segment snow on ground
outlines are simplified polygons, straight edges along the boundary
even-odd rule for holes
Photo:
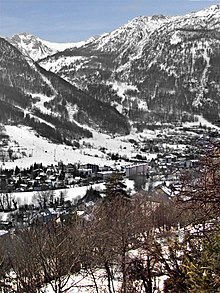
[[[120,82],[115,82],[113,83],[109,83],[109,85],[112,85],[113,90],[115,90],[120,97],[124,98],[124,95],[127,90],[134,90],[138,91],[137,87],[133,85],[130,85],[126,83]]]
[[[4,235],[10,233],[6,230],[0,230],[0,237]]]
[[[32,96],[32,98],[36,98],[38,99],[36,103],[34,104],[36,108],[37,107],[42,113],[48,114],[51,114],[51,110],[48,110],[44,105],[45,102],[50,102],[53,98],[54,100],[54,95],[53,97],[49,97],[43,94],[35,93],[37,94],[31,94]]]
[[[108,154],[118,154],[126,158],[136,157],[137,154],[141,154],[139,150],[136,150],[132,140],[141,142],[156,137],[157,131],[146,130],[141,133],[137,134],[134,128],[128,136],[112,136],[95,131],[88,127],[80,125],[88,129],[92,132],[93,136],[92,138],[84,138],[80,140],[80,149],[74,149],[73,147],[60,144],[55,144],[50,142],[45,138],[38,136],[34,131],[27,127],[23,126],[16,126],[6,125],[6,131],[10,138],[10,142],[9,146],[15,151],[19,149],[24,151],[27,155],[12,162],[5,162],[3,168],[13,168],[17,165],[21,168],[25,168],[35,163],[42,163],[45,165],[57,164],[57,162],[61,161],[65,164],[72,163],[79,163],[83,164],[90,163],[96,164],[100,166],[109,165],[107,166],[117,167],[123,166],[127,163],[123,161],[119,162],[112,161]],[[186,126],[200,125],[220,130],[220,128],[212,124],[201,116],[197,115],[198,121],[184,124]],[[145,154],[149,160],[155,156],[155,154]],[[105,149],[105,154],[99,149],[101,148]],[[15,141],[17,146],[13,148],[13,142],[15,146]]]
[[[13,126],[7,125],[9,126],[5,126],[7,134],[10,136],[11,141],[16,141],[22,149],[22,147],[27,148],[27,157],[22,158],[17,160],[13,162],[5,162],[5,168],[13,168],[17,165],[24,168],[29,166],[35,162],[38,163],[42,163],[45,165],[55,164],[60,161],[62,161],[65,163],[95,163],[103,166],[107,164],[110,165],[114,162],[109,162],[103,155],[100,151],[95,152],[95,150],[88,149],[79,149],[75,150],[70,146],[53,144],[46,139],[37,136],[35,132],[30,129],[30,128],[22,126],[21,127]],[[90,153],[96,154],[98,157],[92,157]]]
[[[57,43],[44,40],[38,38],[41,42],[50,48],[54,49],[52,50],[63,51],[70,48],[78,48],[83,46],[88,43],[93,41],[94,39],[94,37],[90,37],[90,38],[84,41],[73,42],[67,43]]]
[[[11,213],[9,212],[0,212],[0,220],[3,221],[7,221],[10,217]]]
[[[80,186],[70,188],[62,189],[58,189],[54,190],[54,195],[55,197],[59,197],[60,193],[63,192],[64,192],[65,196],[65,200],[69,200],[72,201],[77,200],[83,197],[86,193],[86,192],[91,186],[92,185],[88,186]],[[14,191],[13,196],[17,201],[19,205],[28,204],[37,204],[37,200],[36,199],[39,192],[37,191],[32,191],[28,192],[15,192]],[[104,189],[104,184],[93,184],[92,187],[95,189],[100,190],[100,191]]]
[[[112,167],[116,166],[116,162],[110,159],[109,154],[117,153],[121,156],[128,158],[134,157],[141,152],[135,150],[134,145],[129,141],[130,139],[137,140],[142,140],[143,138],[138,136],[135,130],[129,135],[116,137],[98,132],[86,127],[87,128],[92,131],[93,137],[91,138],[84,138],[80,140],[81,147],[78,149],[73,149],[73,147],[60,144],[55,144],[50,142],[45,138],[40,137],[34,131],[27,127],[23,126],[17,126],[5,125],[6,131],[10,138],[9,148],[10,146],[14,152],[18,149],[25,151],[26,155],[12,162],[5,162],[3,168],[13,168],[17,165],[21,168],[25,168],[35,163],[42,163],[45,165],[57,164],[57,162],[61,161],[65,164],[72,163],[82,163],[80,164],[92,163],[101,166],[107,165]],[[149,135],[151,138],[157,133],[147,132],[142,134],[146,139]],[[118,166],[124,166],[126,163],[122,161],[117,163]],[[17,147],[13,149],[13,143],[17,141]],[[104,148],[106,149],[105,153],[101,152],[100,148]],[[149,160],[153,155],[149,154]]]
[[[45,165],[57,164],[57,162],[61,161],[65,164],[72,163],[80,163],[84,164],[89,163],[93,163],[102,166],[106,165],[111,166],[115,166],[115,161],[111,160],[107,154],[110,153],[118,153],[122,156],[130,157],[135,156],[138,152],[134,150],[134,146],[127,139],[137,139],[137,135],[133,135],[118,137],[112,137],[106,134],[93,131],[93,138],[85,138],[80,140],[81,148],[77,149],[74,149],[70,146],[59,144],[58,145],[50,142],[45,138],[39,137],[34,131],[27,127],[23,126],[13,126],[9,125],[5,126],[7,134],[10,136],[12,150],[13,146],[12,144],[15,140],[18,144],[17,148],[25,150],[26,156],[22,158],[18,159],[13,162],[5,162],[4,168],[14,168],[16,165],[22,168],[28,167],[34,163],[42,163]],[[105,154],[99,150],[101,147],[107,149]],[[121,161],[121,165],[125,165],[125,163]]]
[[[90,272],[81,270],[79,274],[73,275],[66,279],[64,276],[63,283],[65,285],[62,290],[65,291],[65,288],[70,288],[66,291],[69,293],[93,293],[97,292],[95,285],[95,281],[98,288],[99,292],[108,292],[108,281],[105,270],[96,268],[98,269],[93,269],[93,277]],[[113,285],[112,292],[121,292],[122,284],[121,279],[122,275],[116,271],[114,273],[114,277],[112,281],[111,286]],[[155,286],[156,291],[153,292],[163,292],[164,286],[164,282],[168,277],[164,275],[159,277],[152,281],[154,286]],[[42,289],[46,293],[53,293],[52,284],[48,284]],[[144,293],[145,291],[143,284],[141,289],[140,287],[138,293]],[[136,258],[140,254],[136,249]],[[142,282],[140,279],[137,283],[141,284]]]
[[[105,183],[99,183],[95,184],[91,184],[87,186],[78,186],[62,189],[56,189],[52,191],[54,191],[54,195],[55,197],[59,197],[59,196],[62,191],[65,195],[65,200],[69,200],[72,202],[76,200],[76,201],[83,197],[86,193],[86,191],[92,187],[92,188],[97,190],[102,191],[105,189]],[[39,192],[37,191],[31,191],[29,192],[15,192],[14,191],[13,196],[17,201],[19,205],[28,204],[37,204],[37,200],[36,199]],[[134,181],[132,180],[126,179],[125,182],[127,189],[128,192],[132,190],[134,190]],[[0,217],[1,219],[1,214]]]
[[[212,124],[212,123],[207,120],[201,115],[195,115],[195,117],[199,120],[196,122],[188,122],[184,123],[184,126],[192,126],[197,125],[197,126],[199,125],[209,127],[220,131],[220,127],[217,126]]]
[[[82,272],[82,274],[74,276],[71,276],[63,290],[65,290],[66,287],[69,288],[67,292],[70,293],[93,293],[97,292],[95,285],[94,280],[90,274],[89,276],[86,272]],[[106,273],[104,270],[100,269],[95,269],[97,270],[93,272],[95,277],[96,283],[99,290],[99,292],[109,292],[107,291],[108,285],[107,280]],[[167,276],[161,276],[156,279],[156,284],[158,291],[156,292],[163,292],[163,286],[164,282],[167,278]],[[121,288],[122,284],[121,283],[118,279],[119,276],[116,275],[115,279],[113,279],[114,288],[114,292],[121,292]],[[54,293],[54,290],[53,290],[51,285],[46,285],[43,289],[45,293]],[[144,288],[142,288],[141,292],[138,293],[140,293],[145,292]],[[65,277],[64,279],[64,284],[65,282]]]
[[[182,42],[182,40],[180,36],[177,34],[180,32],[176,31],[171,37],[170,42],[171,45],[175,45]]]
[[[44,69],[49,70],[53,72],[57,72],[62,69],[62,67],[71,65],[72,64],[76,63],[76,61],[82,61],[87,59],[87,57],[77,56],[65,56],[55,60],[54,58],[53,62],[47,62],[45,61],[41,62],[41,65]]]
[[[94,281],[93,277],[85,271],[83,272],[82,272],[78,275],[73,276],[68,280],[66,285],[64,286],[63,290],[64,292],[66,288],[70,288],[65,292],[72,293],[93,293],[97,292]],[[99,290],[99,292],[107,292],[106,289],[108,286],[106,275],[105,271],[101,269],[94,269],[93,273]],[[121,285],[121,281],[120,283],[117,279],[113,280],[115,292],[119,292]],[[46,285],[42,290],[46,293],[53,293],[54,291],[51,285]],[[65,283],[65,279],[64,277],[63,283]]]
[[[122,161],[117,163],[109,158],[107,154],[102,153],[99,149],[101,147],[107,148],[106,152],[117,153],[129,157],[135,155],[134,149],[131,143],[126,140],[130,137],[134,137],[136,136],[120,137],[111,137],[108,135],[93,131],[93,138],[83,139],[79,143],[83,146],[79,149],[74,149],[70,146],[62,145],[56,145],[41,137],[37,136],[35,132],[29,128],[24,126],[19,127],[9,125],[5,126],[7,134],[10,136],[11,143],[13,151],[23,150],[27,155],[14,161],[15,162],[9,161],[1,164],[0,168],[15,168],[15,166],[19,166],[21,168],[26,168],[35,163],[42,163],[45,165],[57,164],[61,160],[64,164],[73,163],[79,163],[83,164],[90,163],[97,164],[100,166],[108,165],[120,169],[120,166],[124,166],[126,163]],[[89,186],[85,187],[66,188],[67,199],[72,200],[85,194]],[[14,193],[15,197],[18,198],[20,203],[32,203],[33,192],[23,192],[21,193]],[[128,185],[128,189],[133,189],[133,181],[126,181],[126,185]],[[93,187],[103,189],[103,185],[96,185]],[[13,150],[13,143],[16,141],[18,144]],[[58,196],[61,190],[56,190]]]
[[[54,50],[60,51],[64,51],[66,49],[76,47],[74,48],[78,48],[86,44],[86,41],[83,41],[71,43],[56,43],[39,39],[41,42],[50,48],[52,48]]]

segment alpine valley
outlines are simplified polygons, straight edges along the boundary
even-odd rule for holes
[[[96,36],[82,42],[62,44],[49,42],[27,33],[17,34],[11,37],[0,37],[0,293],[77,293],[82,292],[95,293],[168,293],[172,292],[185,293],[220,293],[220,75],[220,5],[216,5],[182,16],[168,17],[161,15],[136,17],[123,26],[111,32]],[[58,8],[70,8],[71,17],[75,22],[73,10],[81,17],[80,6],[88,13],[89,1],[30,1],[17,1],[20,5],[16,22],[22,18],[21,9],[25,9],[25,15],[34,15],[38,24],[43,19],[38,17],[40,11],[52,14],[51,5],[56,6],[52,19],[58,20],[63,13]],[[123,1],[123,10],[140,1]],[[92,1],[93,8],[99,10],[96,5],[102,1]],[[117,11],[121,13],[117,1],[103,1],[117,4]],[[36,13],[29,13],[29,7],[36,8]],[[53,31],[59,27],[58,22],[53,24]],[[9,1],[9,7],[13,7],[15,1]],[[52,24],[48,17],[46,24]]]
[[[202,117],[213,124],[219,124],[220,89],[220,5],[214,5],[204,10],[187,14],[183,16],[167,17],[162,15],[146,16],[137,17],[121,27],[109,33],[104,34],[79,43],[59,44],[48,42],[27,33],[18,34],[7,38],[0,38],[0,121],[3,126],[11,125],[22,127],[34,131],[37,136],[46,138],[51,142],[71,146],[77,146],[80,140],[94,137],[94,132],[111,137],[127,136],[135,133],[136,137],[157,123],[180,123],[184,121],[195,121],[196,117]]]

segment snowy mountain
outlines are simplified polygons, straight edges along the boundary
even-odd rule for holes
[[[162,16],[138,17],[113,32],[101,36],[82,47],[69,49],[42,60],[38,63],[48,70],[52,71],[73,84],[92,93],[96,98],[113,104],[123,112],[130,112],[134,116],[139,113],[134,113],[136,108],[140,111],[145,111],[140,119],[144,120],[149,111],[159,113],[163,116],[181,115],[184,111],[191,113],[200,113],[213,120],[218,119],[219,114],[220,98],[219,78],[220,72],[219,64],[220,40],[220,5],[215,5],[198,12],[193,12],[183,16],[168,17]]]
[[[190,111],[201,112],[209,118],[217,119],[219,114],[220,93],[219,90],[219,76],[220,70],[219,66],[220,38],[220,6],[216,5],[202,11],[189,14],[185,16],[177,18],[166,24],[166,27],[161,27],[150,36],[149,41],[145,46],[141,57],[132,64],[129,74],[130,79],[134,82],[138,79],[139,87],[143,94],[147,97],[150,108],[158,110],[166,108],[167,112],[175,112],[179,109]],[[168,100],[170,105],[166,106]]]
[[[59,143],[66,143],[71,145],[80,138],[85,137],[91,137],[93,133],[87,128],[96,129],[104,132],[125,134],[129,132],[129,126],[125,118],[112,107],[95,99],[91,96],[65,81],[57,75],[47,71],[42,68],[30,58],[25,56],[17,49],[4,39],[0,38],[0,122],[4,124],[11,123],[11,124],[28,126],[35,130],[39,135],[46,137],[50,140]]]
[[[35,36],[28,33],[19,33],[21,34],[16,34],[11,37],[6,38],[7,42],[8,41],[17,48],[25,55],[30,57],[31,58],[35,61],[46,57],[50,55],[52,55],[60,51],[63,51],[68,48],[84,46],[83,45],[87,42],[85,41],[73,43],[55,43],[43,40]]]
[[[129,134],[131,124],[137,131],[146,128],[149,123],[179,121],[196,114],[201,115],[213,122],[219,119],[220,99],[220,5],[215,5],[201,11],[190,13],[184,16],[166,17],[161,15],[137,17],[114,31],[89,40],[54,54],[55,50],[63,50],[67,44],[63,45],[52,44],[30,35],[24,34],[13,37],[17,48],[4,39],[0,39],[0,111],[2,123],[10,122],[27,126],[53,141],[71,144],[83,137],[91,137],[93,130],[99,131],[110,134]],[[36,62],[32,60],[49,54],[51,55]]]
[[[156,15],[150,17],[144,16],[135,18],[123,26],[109,33],[104,34],[92,40],[80,48],[73,48],[44,59],[40,61],[41,66],[58,74],[67,80],[80,86],[84,87],[86,83],[82,83],[86,74],[86,81],[88,77],[86,70],[88,69],[89,75],[89,80],[92,79],[94,81],[105,78],[102,74],[103,70],[108,76],[114,74],[114,69],[122,67],[127,63],[129,63],[140,56],[144,46],[149,37],[152,32],[171,19],[162,15]]]

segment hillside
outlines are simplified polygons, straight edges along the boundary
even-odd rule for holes
[[[220,70],[218,65],[219,61],[220,41],[219,43],[220,26],[219,22],[220,16],[220,5],[214,5],[204,10],[188,14],[184,16],[168,17],[162,16],[138,17],[113,32],[101,36],[82,47],[78,48],[68,49],[40,61],[39,64],[48,70],[52,71],[68,81],[84,90],[91,92],[100,100],[104,100],[120,109],[122,113],[128,113],[130,119],[135,120],[155,119],[158,115],[163,119],[180,119],[183,112],[194,114],[202,114],[213,122],[219,118],[219,96],[220,92],[219,83]]]
[[[125,134],[129,132],[129,126],[125,118],[112,107],[95,99],[91,96],[78,89],[53,73],[48,72],[35,63],[30,58],[26,57],[17,49],[2,38],[0,40],[0,99],[1,123],[5,124],[8,123],[21,124],[29,126],[36,130],[39,134],[46,137],[55,142],[72,144],[74,140],[83,137],[89,137],[92,135],[90,131],[82,127],[83,124],[105,132]]]
[[[19,38],[15,36],[17,49],[5,39],[0,39],[1,46],[0,53],[0,105],[1,123],[6,124],[24,125],[32,128],[40,135],[56,143],[62,143],[75,146],[81,138],[91,137],[93,130],[112,135],[121,135],[128,134],[131,129],[138,132],[148,129],[157,122],[172,122],[195,121],[194,116],[201,115],[213,123],[219,122],[220,92],[220,69],[218,65],[220,60],[220,28],[219,24],[220,14],[220,5],[215,5],[203,10],[182,16],[168,17],[162,15],[146,16],[137,17],[114,31],[89,40],[76,46],[54,54],[54,50],[45,54],[53,54],[35,63],[30,57],[35,39],[49,46],[48,43],[28,34],[21,34]],[[44,52],[40,44],[33,53],[37,56],[39,52]],[[49,47],[59,50],[63,49],[55,44]],[[27,53],[21,53],[26,47]],[[18,46],[22,43],[22,51]]]

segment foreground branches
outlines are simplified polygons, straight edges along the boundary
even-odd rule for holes
[[[219,273],[220,269],[220,227],[219,223],[220,213],[220,146],[216,144],[202,161],[200,168],[191,170],[183,175],[182,191],[165,202],[157,202],[153,201],[150,194],[146,196],[141,193],[131,197],[126,192],[122,176],[116,173],[106,183],[106,196],[91,207],[88,214],[81,215],[74,210],[70,215],[69,220],[61,223],[53,220],[45,224],[34,223],[31,227],[24,228],[0,238],[0,287],[3,292],[15,292],[20,293],[43,292],[50,287],[53,293],[76,292],[82,287],[89,292],[129,293],[142,292],[150,293],[159,292],[162,288],[160,278],[166,279],[163,290],[167,293],[175,293],[202,292],[219,293],[220,283]]]

